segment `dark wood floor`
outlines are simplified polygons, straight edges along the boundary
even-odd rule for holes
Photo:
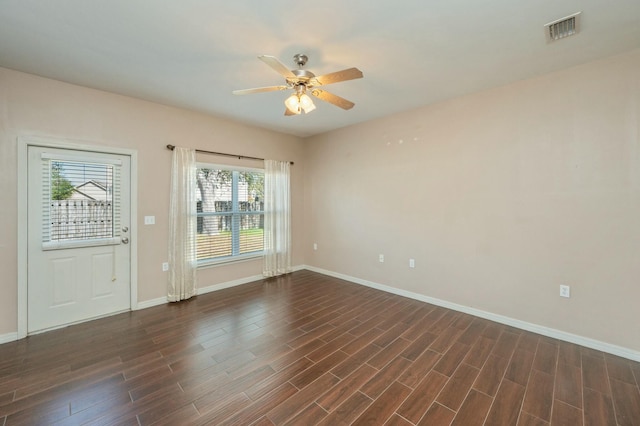
[[[284,277],[207,294],[188,301],[110,317],[0,345],[0,426],[18,424],[175,425],[194,424],[277,425],[350,424],[425,425],[640,425],[640,364],[627,360],[463,314],[303,270]]]

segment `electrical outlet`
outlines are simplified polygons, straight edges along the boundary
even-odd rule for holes
[[[570,296],[570,286],[566,285],[560,285],[560,296],[562,297],[569,298]]]
[[[381,254],[379,256],[379,262],[382,263],[384,262],[384,256],[385,255]]]
[[[169,263],[167,262],[163,262],[162,265],[162,271],[165,272],[169,270]]]
[[[154,225],[155,223],[155,216],[145,216],[144,219],[144,224],[147,225]]]
[[[317,243],[313,243],[313,249],[314,251],[318,249],[318,247]]]
[[[409,267],[411,268],[415,268],[415,259],[409,259]]]

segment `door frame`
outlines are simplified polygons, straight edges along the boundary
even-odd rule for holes
[[[131,222],[129,227],[130,241],[130,310],[138,309],[137,292],[138,263],[137,258],[137,201],[138,179],[137,151],[131,149],[99,145],[95,145],[89,142],[74,140],[62,137],[22,136],[17,137],[17,157],[18,161],[17,174],[17,210],[18,214],[17,255],[18,276],[17,301],[17,338],[21,339],[28,335],[28,237],[27,233],[28,223],[27,215],[28,207],[28,150],[30,146],[36,146],[49,148],[70,149],[91,152],[114,154],[129,156],[131,160],[130,195]]]

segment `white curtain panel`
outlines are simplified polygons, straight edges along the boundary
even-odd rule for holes
[[[270,277],[285,274],[291,272],[291,240],[290,217],[290,163],[273,160],[265,160],[265,173],[264,188],[265,194],[264,217],[264,247],[263,276]]]
[[[173,302],[187,299],[195,295],[197,286],[196,279],[197,262],[196,257],[196,228],[197,224],[195,195],[196,173],[195,150],[186,148],[175,147],[173,151],[170,202],[169,273],[167,296],[168,301]]]

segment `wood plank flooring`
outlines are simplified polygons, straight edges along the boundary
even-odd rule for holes
[[[307,271],[199,296],[189,301],[122,314],[45,333],[0,346],[0,426],[21,424],[92,425],[451,425],[640,425],[640,364],[625,359]]]

